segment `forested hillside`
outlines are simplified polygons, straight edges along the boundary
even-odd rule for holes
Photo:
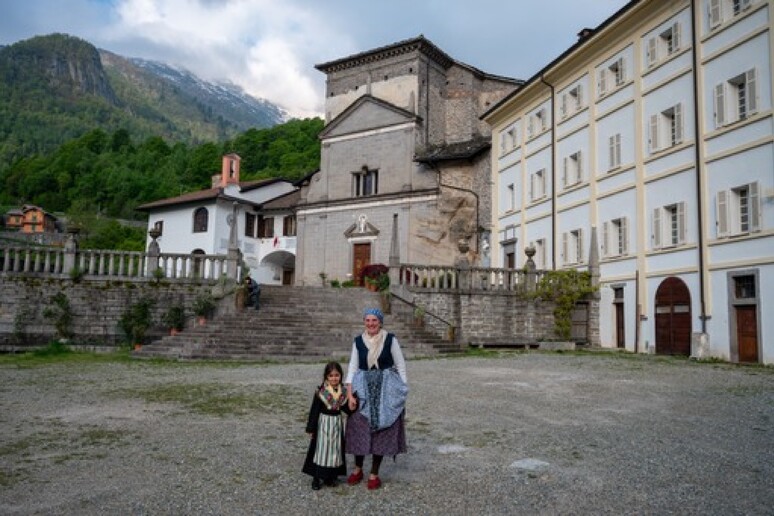
[[[195,144],[232,138],[251,127],[266,128],[287,120],[285,113],[276,106],[244,94],[232,86],[207,83],[187,72],[158,63],[124,58],[106,51],[100,51],[84,40],[63,34],[36,37],[0,48],[0,166],[31,155],[53,151],[60,145],[97,128],[109,133],[123,129],[139,140],[157,135],[169,141]]]
[[[318,168],[320,156],[320,144],[317,136],[323,126],[323,121],[316,118],[292,121],[267,129],[252,129],[225,143],[209,143],[192,146],[182,143],[169,144],[158,135],[135,142],[127,130],[121,129],[111,133],[96,129],[61,146],[51,154],[40,154],[19,160],[0,171],[0,206],[19,206],[28,202],[52,212],[64,212],[71,216],[87,213],[126,219],[143,217],[134,209],[140,204],[190,191],[209,187],[212,175],[220,172],[222,154],[234,152],[242,157],[242,180],[272,177],[298,178]]]

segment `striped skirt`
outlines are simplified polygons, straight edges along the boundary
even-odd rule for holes
[[[337,467],[342,465],[342,439],[344,428],[343,415],[332,415],[320,414],[318,428],[315,451],[313,461],[315,465],[325,467]]]

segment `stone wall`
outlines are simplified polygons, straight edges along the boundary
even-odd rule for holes
[[[404,290],[399,296],[424,308],[428,314],[432,314],[455,326],[456,330],[456,341],[462,344],[532,344],[542,340],[554,339],[554,327],[553,304],[549,302],[529,301],[512,292],[489,292],[461,293],[428,289],[418,289],[414,291]],[[446,335],[448,331],[447,325],[430,315],[425,315],[425,327],[440,335]],[[405,319],[412,319],[414,309],[407,304],[396,301],[392,303],[393,311]]]
[[[166,334],[167,330],[161,321],[164,313],[170,305],[180,302],[186,307],[187,314],[192,318],[191,306],[197,295],[213,287],[195,284],[135,280],[131,281],[83,280],[76,282],[70,279],[38,278],[31,276],[0,276],[0,350],[11,351],[45,345],[57,337],[53,317],[46,317],[46,310],[55,307],[51,298],[61,291],[68,299],[73,317],[72,328],[74,335],[73,341],[86,346],[116,346],[124,342],[125,338],[118,324],[122,315],[130,305],[145,297],[155,301],[152,311],[155,324],[147,334],[146,341]],[[217,310],[224,310],[233,304],[229,295],[221,303]]]

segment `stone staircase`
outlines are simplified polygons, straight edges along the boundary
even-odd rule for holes
[[[139,358],[166,358],[182,360],[208,359],[213,360],[277,361],[322,361],[326,359],[348,360],[353,337],[363,331],[362,316],[364,308],[380,306],[379,294],[359,288],[335,288],[262,286],[260,311],[249,308],[237,313],[225,313],[208,320],[204,326],[190,326],[177,335],[164,337],[133,352],[133,356]],[[395,333],[407,358],[424,357],[459,352],[461,347],[415,325],[402,320],[396,315],[386,314],[384,327],[389,331]]]

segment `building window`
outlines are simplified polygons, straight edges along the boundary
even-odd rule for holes
[[[159,237],[163,235],[163,228],[164,224],[163,220],[159,220],[154,223],[154,228],[158,233]]]
[[[654,249],[666,248],[684,244],[686,239],[685,203],[681,202],[657,208],[653,211],[653,231],[652,236]]]
[[[529,137],[534,137],[540,134],[547,129],[546,110],[545,108],[541,108],[541,109],[531,114],[528,120],[528,127],[527,129]]]
[[[649,128],[649,149],[651,154],[682,143],[683,137],[683,122],[682,105],[678,104],[650,117]]]
[[[245,213],[245,224],[244,235],[250,237],[254,237],[255,235],[256,215],[251,213]]]
[[[296,226],[296,218],[294,215],[284,216],[283,223],[283,236],[296,236],[297,227]]]
[[[626,72],[624,59],[621,57],[606,67],[603,67],[599,72],[598,87],[600,96],[603,96],[614,89],[622,86],[626,81]]]
[[[504,130],[500,135],[500,146],[501,154],[505,154],[515,149],[517,145],[518,141],[517,127],[516,122]]]
[[[716,204],[717,216],[717,234],[719,238],[761,231],[760,203],[758,183],[754,182],[725,191],[718,192]]]
[[[535,201],[544,198],[546,195],[546,173],[545,168],[537,171],[530,176],[530,200]]]
[[[752,299],[756,298],[756,294],[755,275],[744,275],[742,276],[733,276],[734,286],[734,294],[736,299]]]
[[[562,117],[564,118],[577,112],[583,107],[583,103],[581,84],[578,84],[562,96],[560,109]]]
[[[604,256],[608,257],[619,256],[623,256],[628,254],[628,222],[626,218],[619,218],[603,223],[602,252]]]
[[[536,266],[536,268],[541,270],[546,268],[546,239],[539,239],[534,242],[535,254],[534,259]]]
[[[563,233],[562,240],[564,263],[566,265],[583,263],[583,246],[582,229],[578,229]]]
[[[621,137],[620,133],[618,133],[609,137],[609,165],[608,170],[613,170],[619,168],[621,164]]]
[[[268,217],[258,216],[258,238],[272,238],[274,235],[274,217]]]
[[[715,86],[714,93],[714,109],[715,127],[721,127],[745,119],[757,111],[758,102],[757,95],[757,74],[756,69],[752,69]]]
[[[507,211],[511,211],[515,210],[516,202],[516,193],[514,184],[509,184],[506,189],[507,193]]]
[[[374,170],[369,170],[364,166],[362,171],[353,174],[353,196],[358,197],[376,195],[378,194],[378,171]]]
[[[576,152],[564,158],[563,173],[563,186],[566,188],[573,186],[581,182],[583,176],[582,173],[582,160],[581,151]]]
[[[708,19],[710,28],[713,29],[741,14],[748,9],[754,2],[754,0],[709,0]]]
[[[676,22],[668,28],[656,36],[649,38],[647,42],[646,51],[646,61],[649,67],[654,65],[660,61],[667,58],[681,49],[681,28],[679,23]]]
[[[200,207],[194,211],[193,220],[193,232],[207,232],[208,224],[208,211],[205,207]]]

